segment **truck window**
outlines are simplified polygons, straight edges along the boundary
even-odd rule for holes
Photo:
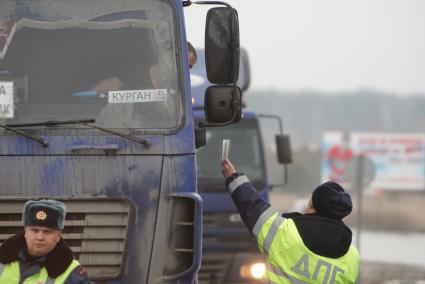
[[[0,113],[0,122],[9,124],[36,121],[94,118],[98,126],[111,128],[176,129],[182,121],[182,99],[180,67],[177,63],[177,30],[174,23],[174,13],[172,7],[163,2],[154,1],[119,1],[115,0],[97,1],[88,1],[83,5],[64,0],[56,1],[54,5],[42,4],[46,1],[36,0],[28,3],[24,12],[17,5],[8,5],[6,1],[0,4],[0,58],[0,81],[8,83],[14,90],[7,93],[11,102],[8,113]],[[122,11],[120,7],[124,7],[123,2],[129,10]]]
[[[262,188],[265,182],[264,169],[264,159],[261,145],[260,134],[257,121],[253,119],[243,119],[240,123],[218,128],[207,128],[207,145],[197,151],[197,166],[199,187],[206,191],[221,191],[225,190],[225,185],[220,170],[220,164],[222,141],[224,139],[230,139],[231,143],[229,156],[232,160],[238,170],[248,175],[256,188]]]

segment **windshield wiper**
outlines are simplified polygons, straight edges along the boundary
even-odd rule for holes
[[[35,141],[39,143],[44,147],[48,147],[48,142],[46,141],[41,137],[28,133],[15,129],[8,125],[0,125],[0,128],[2,128],[15,133],[23,136]]]
[[[89,123],[95,123],[95,119],[85,119],[83,120],[78,120],[56,121],[49,121],[33,123],[13,124],[9,124],[4,127],[15,127],[13,128],[22,127],[45,126],[51,127],[52,126],[64,125],[71,124],[79,124],[83,125],[105,132],[130,140],[139,143],[147,147],[151,146],[147,140],[136,137],[111,130],[93,125]]]

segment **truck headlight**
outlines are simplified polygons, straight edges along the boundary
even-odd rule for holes
[[[266,271],[266,267],[264,262],[258,262],[254,263],[248,264],[242,266],[240,270],[240,274],[241,276],[246,278],[261,279],[264,277]]]

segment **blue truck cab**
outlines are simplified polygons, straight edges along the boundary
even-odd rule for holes
[[[266,142],[260,120],[267,119],[256,112],[243,107],[242,118],[238,123],[220,127],[206,127],[205,145],[197,150],[197,157],[198,191],[203,200],[203,251],[202,264],[199,276],[200,283],[260,283],[264,270],[264,260],[258,249],[254,239],[240,218],[237,209],[225,187],[225,183],[220,171],[220,163],[223,138],[231,140],[229,157],[238,171],[244,172],[258,191],[263,199],[268,200],[271,187],[270,175],[267,169],[265,150],[269,145],[265,145]],[[191,70],[192,100],[196,125],[204,120],[204,97],[205,89],[209,84],[205,72],[205,64],[203,60],[203,50],[198,50],[198,62]],[[248,56],[245,50],[241,48],[238,86],[245,92],[249,87],[250,75]],[[276,145],[280,152],[288,151],[289,141],[286,136],[277,135],[278,141]],[[289,157],[284,157],[283,163],[287,163]],[[276,155],[272,158],[276,160]],[[284,167],[281,172],[283,175]]]
[[[196,283],[201,260],[202,222],[202,201],[196,190],[195,130],[191,100],[191,91],[183,8],[190,5],[190,1],[170,0],[78,0],[7,0],[0,3],[0,243],[22,229],[21,216],[24,202],[30,199],[54,198],[63,201],[68,209],[63,236],[94,283],[100,284],[175,283]],[[224,57],[220,66],[209,65],[209,75],[221,91],[209,90],[209,98],[214,101],[223,96],[238,100],[238,95],[232,83],[238,71],[239,45],[237,12],[224,3],[221,7],[210,8],[207,17],[206,41],[207,59],[216,54]],[[240,109],[229,109],[225,118],[213,106],[208,110],[211,123],[230,123],[240,116]]]

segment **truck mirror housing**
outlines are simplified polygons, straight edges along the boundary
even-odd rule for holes
[[[277,158],[279,163],[282,164],[287,164],[292,163],[292,155],[290,143],[290,139],[289,135],[276,135],[275,140],[276,140]]]
[[[241,90],[243,92],[247,90],[249,88],[251,79],[250,68],[249,59],[247,51],[241,47],[240,52],[239,75],[237,85]]]
[[[240,47],[239,38],[239,30],[238,15],[235,9],[227,7],[217,7],[209,10],[207,14],[205,38],[205,60],[208,80],[214,84],[230,84],[237,81],[239,73]]]
[[[206,145],[206,129],[202,126],[198,126],[200,127],[195,127],[195,145],[196,149],[198,149]]]
[[[205,98],[204,102],[205,114],[206,119],[209,124],[206,126],[220,126],[232,123],[238,122],[241,118],[242,107],[241,104],[241,92],[238,87],[230,86],[209,86],[205,93]]]

